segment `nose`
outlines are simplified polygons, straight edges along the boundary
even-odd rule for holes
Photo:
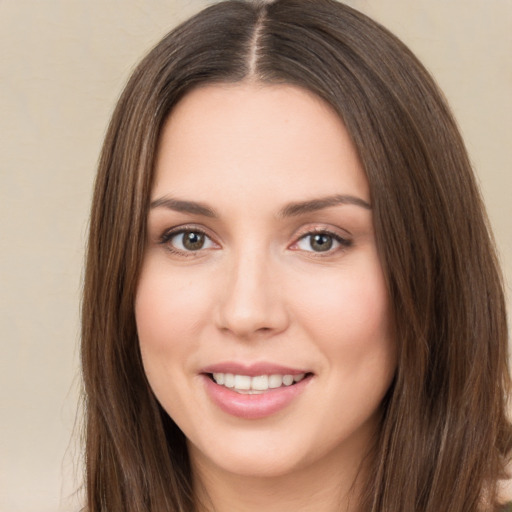
[[[219,301],[217,307],[217,323],[220,330],[230,333],[239,338],[248,339],[255,337],[268,336],[284,331],[288,325],[289,319],[284,294],[282,278],[275,262],[255,251],[247,251],[229,261],[224,276],[221,280],[223,287],[219,294]]]

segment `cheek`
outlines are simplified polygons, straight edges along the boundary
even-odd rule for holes
[[[316,276],[314,282],[297,283],[297,288],[294,293],[306,327],[317,340],[326,340],[331,345],[333,338],[346,347],[352,345],[354,349],[363,349],[374,342],[391,338],[392,332],[389,323],[390,316],[388,296],[380,265],[374,264],[362,268],[348,267],[337,273],[328,273],[324,276]]]
[[[198,283],[207,281],[192,281],[186,272],[179,269],[174,271],[159,258],[149,254],[146,258],[139,281],[135,303],[135,315],[143,366],[152,390],[164,408],[173,418],[176,411],[186,410],[187,383],[186,378],[190,375],[192,364],[191,357],[199,348],[199,334],[203,326],[211,302],[208,298],[209,291]]]
[[[142,350],[149,345],[154,350],[177,350],[182,344],[174,342],[189,336],[201,328],[201,319],[205,319],[210,303],[207,289],[199,285],[200,281],[189,279],[184,272],[169,272],[168,268],[161,268],[158,263],[150,260],[144,266],[138,286],[135,304],[136,323]]]
[[[204,321],[208,318],[211,301],[208,288],[199,284],[209,280],[192,281],[185,271],[171,272],[165,262],[155,261],[149,256],[144,264],[138,286],[135,304],[135,315],[140,348],[145,373],[154,392],[164,407],[169,412],[184,407],[180,397],[186,396],[183,377],[191,372],[191,356],[199,350],[200,333],[204,328]]]

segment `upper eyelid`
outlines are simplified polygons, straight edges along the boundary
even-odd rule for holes
[[[336,241],[342,245],[352,244],[352,238],[344,237],[334,232],[330,231],[323,231],[313,231],[307,232],[300,236],[296,238],[294,242],[290,245],[295,245],[302,240],[307,237],[320,234],[321,235],[326,235],[332,237]]]
[[[160,236],[161,239],[165,238],[169,239],[175,236],[188,231],[193,232],[198,232],[204,235],[213,240],[216,238],[210,234],[212,233],[208,229],[195,225],[184,224],[170,228],[164,230]]]
[[[297,230],[295,235],[295,239],[298,240],[303,237],[309,234],[319,234],[324,233],[328,234],[344,239],[350,239],[354,236],[347,230],[342,228],[324,224],[320,224],[312,225],[311,224],[302,227]]]

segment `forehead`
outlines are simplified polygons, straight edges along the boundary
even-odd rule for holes
[[[172,111],[163,128],[157,156],[154,195],[169,194],[193,194],[196,199],[208,200],[213,193],[257,195],[258,192],[277,197],[282,193],[317,196],[336,193],[356,194],[369,202],[368,183],[354,146],[341,119],[327,103],[308,91],[292,85],[264,85],[255,83],[209,85],[194,90],[185,96]]]

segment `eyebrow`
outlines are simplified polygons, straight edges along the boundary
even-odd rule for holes
[[[368,210],[372,209],[370,204],[366,201],[358,197],[350,195],[333,195],[314,199],[290,203],[280,210],[278,214],[278,218],[283,218],[297,216],[325,209],[333,206],[342,205],[354,205]],[[181,200],[165,196],[152,201],[150,204],[151,209],[162,207],[179,212],[194,214],[214,218],[219,217],[215,210],[204,203],[186,200]]]
[[[184,200],[180,200],[168,197],[163,197],[150,202],[150,208],[152,209],[162,207],[179,212],[194,214],[213,218],[218,216],[214,210],[205,204],[198,202]]]
[[[305,201],[291,203],[284,207],[279,213],[279,217],[288,217],[297,216],[317,211],[334,206],[341,205],[354,205],[368,210],[372,209],[371,205],[366,201],[358,197],[350,195],[334,195]]]

